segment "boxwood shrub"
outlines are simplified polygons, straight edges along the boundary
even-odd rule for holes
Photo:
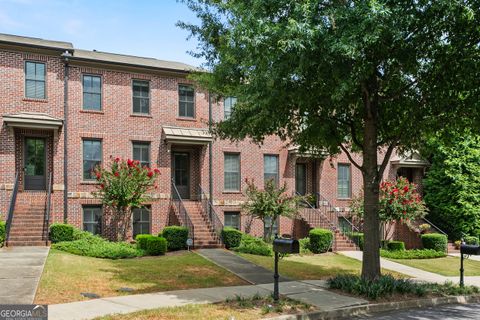
[[[314,253],[323,253],[328,251],[331,246],[333,238],[333,234],[331,230],[317,228],[315,229],[310,230],[309,234],[310,242],[310,250]]]
[[[389,241],[387,244],[387,250],[392,251],[403,251],[405,250],[405,246],[404,242],[400,241]]]
[[[234,251],[251,254],[265,256],[272,256],[273,254],[272,246],[261,239],[252,236],[247,234],[243,234],[239,247],[233,248]]]
[[[436,233],[433,233],[429,234],[424,234],[421,236],[422,244],[425,250],[426,249],[431,249],[442,252],[447,252],[447,249],[448,241],[446,236],[442,234]]]
[[[188,238],[188,232],[189,232],[187,227],[177,226],[168,226],[163,229],[161,236],[166,239],[167,243],[168,250],[171,251],[177,250],[186,249],[186,242]]]
[[[240,231],[234,228],[229,227],[225,227],[222,231],[222,234],[221,234],[223,241],[224,244],[227,249],[234,248],[239,246],[242,238],[243,233]]]
[[[363,252],[364,244],[364,234],[360,232],[354,232],[350,234],[349,233],[349,237]]]
[[[5,241],[6,231],[6,222],[4,221],[0,221],[0,247],[3,247]]]
[[[50,239],[52,243],[56,243],[66,241],[73,241],[74,239],[74,228],[73,226],[68,224],[55,223],[50,226]]]
[[[381,257],[393,259],[428,259],[445,257],[447,255],[446,252],[437,251],[432,249],[422,249],[402,250],[390,251],[382,249],[381,248],[380,253]]]
[[[479,238],[474,236],[466,236],[464,239],[465,243],[469,245],[478,245],[479,243]]]
[[[312,253],[310,249],[310,238],[306,237],[306,238],[299,239],[300,250],[300,254],[310,254]]]
[[[153,256],[165,254],[167,250],[167,241],[166,239],[162,237],[157,237],[151,236],[147,238],[146,239],[146,250],[148,254]]]
[[[148,239],[153,236],[149,234],[140,234],[135,237],[136,242],[137,246],[139,249],[146,250],[147,239]]]

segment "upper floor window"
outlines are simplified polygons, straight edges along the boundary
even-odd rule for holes
[[[194,90],[193,86],[189,85],[179,85],[179,116],[181,117],[185,117],[194,118],[195,116]]]
[[[149,82],[147,81],[134,80],[132,85],[133,89],[133,113],[148,114],[150,113],[150,91]]]
[[[224,119],[226,119],[230,118],[232,112],[235,105],[237,101],[237,98],[235,97],[228,97],[224,99]]]
[[[224,155],[224,191],[240,191],[240,154],[226,153]]]
[[[137,160],[139,161],[141,166],[145,166],[150,167],[150,143],[148,142],[133,142],[133,160]]]
[[[90,232],[93,234],[101,234],[102,232],[102,207],[100,206],[84,206],[83,209],[83,230],[86,231]]]
[[[101,102],[101,76],[85,75],[83,77],[83,110],[92,110],[99,111],[102,109]]]
[[[279,167],[278,156],[276,155],[264,155],[264,181],[265,183],[270,180],[273,180],[278,186],[279,180]]]
[[[27,61],[25,64],[25,98],[42,99],[46,99],[46,72],[45,63],[33,62]]]
[[[338,198],[350,198],[351,196],[351,168],[349,164],[338,164],[337,183],[337,192]]]
[[[95,168],[100,165],[101,165],[102,161],[102,140],[95,140],[83,139],[83,180],[95,180]]]

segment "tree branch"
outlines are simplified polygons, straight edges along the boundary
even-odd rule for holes
[[[377,172],[377,180],[380,181],[380,179],[383,175],[384,171],[393,151],[396,144],[396,138],[389,146],[382,162]]]
[[[348,150],[341,144],[340,143],[340,147],[342,150],[347,156],[350,162],[356,167],[360,170],[363,171],[363,167],[358,164],[353,158]]]

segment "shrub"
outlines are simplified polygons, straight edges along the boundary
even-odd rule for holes
[[[333,234],[331,230],[317,228],[315,229],[310,230],[309,234],[310,242],[310,250],[314,253],[322,253],[327,252],[331,247],[333,238]]]
[[[2,247],[4,245],[6,233],[6,222],[4,221],[0,221],[0,247]]]
[[[137,248],[144,250],[148,249],[146,248],[147,240],[154,236],[147,234],[139,234],[138,236],[137,234],[135,241],[136,239]]]
[[[261,239],[252,236],[247,234],[243,234],[241,241],[239,246],[232,249],[238,252],[264,256],[273,256],[273,251],[271,246]]]
[[[299,241],[300,249],[300,254],[310,254],[312,253],[310,249],[310,238],[307,237],[305,238],[297,240]]]
[[[222,230],[222,238],[226,248],[228,249],[230,248],[234,248],[239,246],[242,238],[242,232],[236,229],[229,227],[227,227]]]
[[[180,250],[186,248],[186,242],[188,238],[188,234],[189,232],[188,228],[179,226],[169,226],[164,228],[161,234],[163,238],[165,238],[167,242],[167,246],[169,251]]]
[[[437,251],[446,252],[447,250],[448,241],[446,236],[441,234],[436,233],[432,233],[430,234],[424,234],[421,236],[422,244],[425,249],[432,249]]]
[[[462,243],[461,240],[458,240],[454,242],[455,249],[459,250],[461,246]]]
[[[74,228],[73,226],[68,224],[55,223],[50,226],[50,240],[54,243],[56,243],[66,241],[73,241],[74,239]]]
[[[447,256],[445,252],[438,251],[431,249],[424,249],[402,250],[390,251],[381,249],[380,252],[381,257],[393,259],[424,259],[439,258]]]
[[[400,241],[391,241],[387,243],[387,250],[392,251],[405,251],[405,246],[404,242]]]
[[[363,252],[364,242],[364,234],[359,232],[354,232],[350,234],[349,233],[349,237]]]
[[[87,231],[79,230],[81,229],[74,228],[73,235],[73,240],[77,240],[88,239],[96,238],[98,237]]]
[[[167,241],[166,239],[162,237],[157,237],[151,236],[146,239],[146,250],[149,255],[153,255],[153,256],[166,254],[167,249]]]
[[[464,240],[466,244],[471,245],[478,245],[479,243],[479,238],[474,236],[466,236]]]

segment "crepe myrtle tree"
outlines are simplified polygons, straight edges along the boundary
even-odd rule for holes
[[[150,199],[147,192],[158,187],[156,183],[157,178],[160,172],[157,168],[153,169],[146,166],[140,166],[139,161],[128,159],[127,160],[111,157],[110,163],[105,167],[96,167],[95,174],[98,185],[98,191],[94,192],[95,197],[101,199],[102,204],[111,210],[112,214],[112,219],[116,232],[116,236],[115,241],[125,241],[128,235],[128,231],[131,227],[132,215],[132,209],[140,207]]]
[[[392,1],[386,0],[357,1],[341,0],[233,0],[229,1],[207,0],[183,0],[198,17],[199,23],[179,22],[179,26],[189,31],[198,41],[198,46],[193,55],[204,60],[204,69],[209,71],[192,76],[200,85],[221,97],[236,96],[238,101],[229,118],[214,125],[213,131],[220,137],[235,141],[249,137],[258,142],[268,135],[276,135],[307,150],[337,154],[343,151],[363,174],[365,215],[365,243],[363,255],[362,276],[366,280],[380,277],[379,185],[392,152],[418,149],[424,136],[442,126],[472,126],[478,130],[478,119],[480,59],[480,8],[477,1],[427,0]],[[352,155],[359,152],[363,159],[360,164]]]

